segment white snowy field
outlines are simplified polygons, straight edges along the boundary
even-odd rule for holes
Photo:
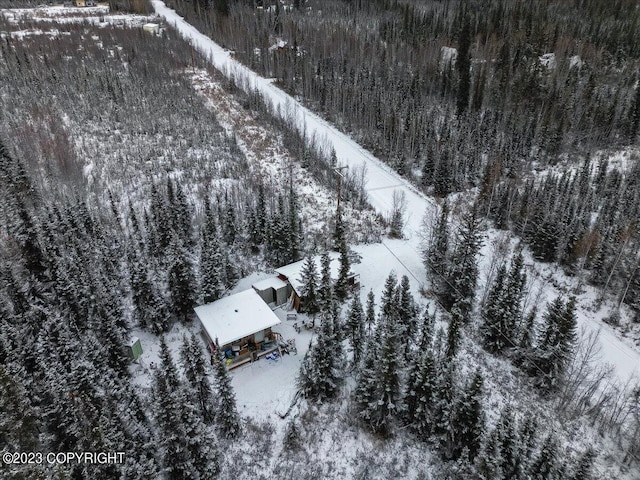
[[[435,202],[417,190],[374,156],[336,128],[303,106],[296,100],[273,84],[272,80],[261,77],[234,59],[231,53],[200,32],[160,0],[151,0],[155,11],[179,32],[197,50],[209,60],[213,66],[236,81],[240,87],[250,91],[258,91],[282,115],[296,120],[301,130],[305,132],[309,140],[315,139],[329,148],[334,148],[338,159],[338,163],[349,167],[366,166],[366,189],[371,205],[381,214],[387,216],[392,209],[394,192],[402,192],[407,202],[404,233],[406,240],[397,242],[387,242],[392,252],[397,256],[411,262],[411,281],[426,279],[424,268],[414,257],[420,257],[422,221],[425,215],[432,215],[435,210]],[[579,325],[587,332],[598,332],[602,346],[602,360],[615,366],[618,376],[624,382],[637,375],[640,367],[640,351],[612,328],[598,320],[608,313],[604,311],[592,312],[592,295],[579,296]],[[567,289],[558,287],[560,283],[571,283],[560,271],[546,272],[551,267],[539,266],[538,270],[551,275],[557,281],[546,284],[542,300],[550,300],[559,295],[568,295]],[[376,257],[368,257],[363,262],[377,262]],[[485,247],[483,253],[485,261],[489,254]],[[488,241],[497,233],[489,231]],[[481,269],[486,267],[481,258]],[[544,303],[537,306],[543,310]]]

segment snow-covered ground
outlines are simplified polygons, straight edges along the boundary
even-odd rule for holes
[[[300,210],[299,214],[304,227],[304,233],[312,238],[317,237],[323,233],[332,222],[335,215],[335,191],[331,191],[314,180],[285,146],[281,137],[257,114],[248,110],[241,105],[239,99],[225,91],[219,80],[203,69],[189,69],[187,73],[195,87],[205,98],[208,106],[215,114],[217,120],[231,138],[233,136],[238,146],[251,165],[253,175],[262,179],[263,183],[277,183],[281,184],[292,181],[295,186]],[[378,221],[376,213],[370,210],[359,210],[343,203],[343,219],[350,226],[349,241],[359,243],[368,243],[379,240],[382,233],[382,227]]]
[[[113,25],[130,28],[135,28],[140,27],[153,19],[153,17],[133,14],[110,14],[109,6],[83,7],[70,7],[60,5],[56,6],[48,6],[33,8],[1,9],[0,13],[9,24],[18,24],[26,21],[30,22],[53,23],[58,25],[83,23],[84,24],[90,24],[102,27]],[[37,30],[35,30],[28,34],[34,35]]]
[[[234,59],[231,53],[220,46],[189,24],[173,10],[168,8],[161,0],[151,0],[155,11],[177,30],[220,71],[236,80],[237,84],[248,91],[258,90],[281,115],[294,119],[310,139],[320,140],[326,147],[335,149],[339,164],[351,167],[366,165],[366,188],[371,205],[385,217],[392,209],[394,192],[402,192],[407,202],[404,233],[407,240],[399,242],[387,242],[392,254],[411,262],[413,275],[418,280],[426,278],[424,267],[415,257],[419,258],[421,240],[422,220],[426,214],[432,216],[435,208],[434,201],[417,190],[373,155],[326,121],[303,106],[293,98],[273,84],[272,80],[261,77]],[[637,373],[640,363],[640,352],[631,344],[622,339],[617,332],[597,319],[606,313],[591,312],[591,298],[580,297],[579,322],[586,332],[599,332],[602,345],[602,360],[615,366],[618,375],[624,382]],[[542,300],[549,300],[558,295],[567,295],[567,290],[557,287],[550,282]],[[366,257],[363,262],[378,263],[377,257]],[[555,270],[553,277],[561,280],[565,279],[561,272]],[[493,236],[495,232],[489,232],[489,237]]]

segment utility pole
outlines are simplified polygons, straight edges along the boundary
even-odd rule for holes
[[[334,167],[334,171],[338,176],[337,198],[337,209],[338,211],[340,207],[341,191],[341,186],[342,180],[345,176],[341,173],[343,169],[348,169],[348,165],[342,165],[344,166]]]

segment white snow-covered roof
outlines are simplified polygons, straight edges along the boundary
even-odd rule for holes
[[[222,346],[244,337],[282,323],[254,289],[249,289],[239,293],[229,296],[208,304],[200,306],[194,309],[210,339],[215,340]]]
[[[440,63],[441,67],[442,67],[449,63],[455,64],[457,59],[458,53],[457,49],[452,47],[443,46],[441,49],[441,58]]]
[[[266,279],[261,280],[251,285],[255,290],[262,291],[267,289],[272,288],[277,290],[281,288],[286,287],[287,283],[274,276]]]
[[[301,278],[305,260],[303,260],[275,269],[276,273],[287,278],[289,282],[297,293],[300,294],[303,284]],[[329,252],[330,260],[331,258],[330,269],[331,278],[335,281],[339,276],[339,271],[340,265],[339,258],[339,254],[335,252]],[[319,281],[321,274],[321,256],[316,256],[312,258],[315,262]]]

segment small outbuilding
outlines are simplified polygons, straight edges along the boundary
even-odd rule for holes
[[[127,354],[130,359],[136,361],[139,359],[143,352],[140,341],[138,337],[133,337],[129,339],[126,345]]]
[[[272,277],[257,282],[252,285],[252,288],[258,293],[265,303],[275,306],[281,305],[287,302],[290,293],[286,282],[277,277]]]
[[[202,326],[203,333],[206,338],[212,353],[221,352],[225,355],[229,369],[253,361],[270,352],[278,349],[277,335],[270,328],[281,323],[280,319],[275,315],[271,309],[254,289],[250,289],[195,308],[195,312]]]
[[[160,25],[156,23],[147,23],[143,25],[143,31],[153,34],[159,34],[160,29]]]
[[[302,293],[303,288],[302,273],[304,268],[305,260],[303,260],[275,269],[277,278],[287,283],[289,288],[288,293],[290,303],[292,307],[298,311],[303,300]],[[339,254],[335,252],[330,252],[330,275],[333,283],[339,278],[340,265]],[[350,271],[347,281],[349,286],[354,287],[359,286],[359,276]],[[316,270],[320,279],[322,267],[321,262],[321,256],[315,256],[313,259],[316,265]]]

